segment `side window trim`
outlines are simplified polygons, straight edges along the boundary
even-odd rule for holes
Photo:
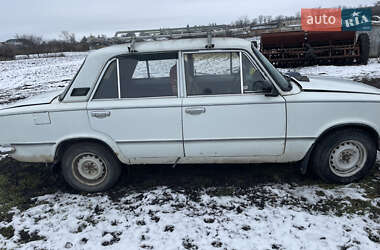
[[[119,58],[116,58],[117,68],[117,78],[118,94],[118,98],[120,101],[121,97],[121,93],[120,78],[120,69],[119,62]]]
[[[250,62],[251,64],[257,68],[257,70],[259,70],[261,74],[265,79],[266,80],[268,80],[268,76],[267,75],[261,68],[255,60],[253,57],[252,59],[252,55],[251,55],[247,52],[246,51],[242,51],[242,54],[244,54]]]
[[[186,96],[186,87],[185,80],[184,61],[184,51],[178,51],[177,68],[177,80],[178,92],[177,94],[179,98],[182,98]]]
[[[270,73],[263,64],[258,56],[258,55],[255,54],[253,46],[250,51],[253,51],[250,53],[246,53],[250,56],[247,57],[252,61],[253,61],[256,66],[258,66],[259,69],[263,76],[272,83],[272,84],[277,90],[280,94],[283,93],[283,90],[279,87],[277,82],[275,80]],[[248,51],[243,51],[246,52]]]
[[[270,76],[265,72],[263,70],[253,56],[245,50],[237,50],[231,49],[233,50],[204,50],[186,51],[182,51],[181,56],[182,69],[181,70],[182,78],[181,85],[182,83],[184,97],[188,98],[201,97],[227,96],[245,95],[254,94],[263,94],[263,91],[248,92],[244,92],[244,81],[243,74],[242,59],[243,55],[247,57],[248,61],[259,71],[264,79],[270,82],[277,88],[276,84],[274,84]],[[191,54],[212,53],[239,53],[240,74],[241,86],[241,94],[230,94],[208,95],[200,95],[192,96],[187,94],[187,86],[184,67],[184,59],[186,54]]]
[[[268,78],[266,74],[262,71],[261,67],[259,67],[257,63],[251,55],[245,51],[242,51],[242,56],[244,55],[248,60],[251,65],[253,65],[260,73],[262,77],[266,80],[268,80]],[[262,91],[244,91],[244,89],[242,95],[253,94],[261,94],[264,92]],[[270,79],[269,81],[271,82]]]
[[[182,80],[180,78],[180,74],[178,69],[180,68],[180,57],[181,51],[176,51],[177,55],[176,63],[177,65],[177,95],[175,96],[165,96],[149,97],[127,98],[128,97],[122,98],[121,93],[121,89],[120,68],[120,64],[118,56],[111,59],[104,65],[100,74],[96,82],[95,86],[90,95],[88,102],[94,101],[125,100],[130,99],[128,100],[135,99],[142,99],[163,98],[181,98],[182,96],[180,89],[182,84]],[[96,99],[94,99],[95,94],[98,89],[101,82],[105,74],[111,63],[115,62],[113,61],[116,61],[117,71],[117,80],[118,94],[118,98]],[[149,54],[156,54],[154,53],[146,53]],[[148,63],[146,60],[147,66],[148,68]]]
[[[102,81],[103,78],[111,63],[115,61],[116,60],[118,67],[118,60],[117,58],[113,58],[109,60],[104,66],[101,73],[98,78],[94,89],[93,90],[89,99],[89,103],[91,101],[98,101],[111,100],[115,100],[115,98],[105,99],[94,99],[95,94],[97,91],[101,81]],[[117,78],[119,78],[119,74],[118,73]]]
[[[241,90],[240,94],[244,94],[244,88],[243,84],[244,86],[243,71],[242,57],[242,53],[243,52],[239,51],[239,55],[240,71],[240,76]]]
[[[176,98],[185,97],[201,97],[208,96],[206,97],[233,95],[259,94],[263,92],[252,92],[244,93],[243,71],[242,64],[242,56],[245,55],[252,65],[253,65],[257,68],[265,79],[268,79],[268,75],[263,72],[261,67],[259,67],[257,63],[250,54],[243,50],[219,50],[209,51],[201,50],[199,51],[178,51],[177,66],[177,70],[179,65],[181,64],[180,71],[182,72],[177,71],[177,86],[178,89]],[[241,88],[241,94],[232,94],[210,95],[206,95],[188,96],[186,86],[187,85],[185,77],[184,64],[184,54],[216,53],[228,53],[239,53],[240,74]],[[89,101],[95,100],[94,96],[104,75],[111,63],[116,60],[117,65],[118,97],[119,98],[101,99],[97,101],[113,100],[136,99],[134,98],[121,98],[120,75],[119,58],[115,57],[108,61],[103,68],[103,69],[90,96]],[[166,96],[168,97],[161,96],[163,97],[143,97],[146,98],[168,98],[173,96]]]
[[[148,79],[150,79],[151,78],[149,65],[149,61],[147,60],[144,62],[146,63],[147,75]]]
[[[263,78],[271,83],[276,89],[278,88],[276,83],[275,82],[267,72],[263,70],[264,69],[260,66],[260,62],[257,62],[258,59],[254,56],[249,53],[245,50],[242,50],[242,55],[245,55],[248,60],[261,74]],[[260,91],[250,91],[246,92],[243,92],[243,94],[261,94],[264,92]]]
[[[178,98],[182,98],[182,96],[180,90],[181,83],[179,70],[180,68],[180,55],[181,51],[177,50],[175,51],[153,52],[146,52],[136,54],[144,56],[148,55],[153,56],[159,54],[175,54],[177,58],[158,59],[161,60],[168,60],[172,59],[175,60],[175,65],[177,65],[177,71],[176,75],[177,89],[176,95],[155,96],[135,97],[123,97],[121,89],[121,80],[120,71],[118,74],[119,83],[120,91],[119,100],[130,100],[147,99]],[[150,60],[146,59],[145,60],[141,60],[139,61],[144,63],[146,68],[147,79],[150,79],[155,78],[152,74],[151,67],[150,69],[151,63],[150,65]],[[128,92],[128,88],[127,87],[126,92]],[[117,58],[119,64],[119,57],[118,59]]]
[[[231,96],[244,95],[243,88],[243,82],[242,55],[242,50],[232,49],[228,50],[204,50],[186,51],[182,51],[181,55],[182,71],[182,83],[184,95],[185,98],[206,97],[225,96]],[[240,79],[240,93],[238,94],[228,94],[208,95],[196,95],[194,96],[188,95],[187,90],[186,73],[184,68],[185,64],[184,59],[186,54],[207,54],[209,53],[238,53],[239,55]]]

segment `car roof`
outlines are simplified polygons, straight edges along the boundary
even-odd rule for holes
[[[130,43],[125,43],[127,44],[116,45],[90,52],[68,91],[69,93],[72,88],[90,88],[89,94],[94,88],[99,75],[103,68],[109,60],[119,55],[125,55],[130,53],[129,50]],[[155,52],[175,51],[194,50],[205,50],[208,43],[208,38],[187,38],[185,39],[179,39],[158,41],[136,42],[135,46],[136,53]],[[214,49],[243,49],[248,50],[252,47],[250,41],[238,38],[212,38],[212,44],[214,45]],[[71,102],[88,100],[89,96],[83,97],[73,97],[69,95],[66,95],[64,101]]]

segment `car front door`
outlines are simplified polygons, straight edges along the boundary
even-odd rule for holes
[[[124,155],[132,163],[171,163],[184,155],[182,135],[181,100],[178,96],[177,83],[177,74],[178,52],[171,53],[141,54],[132,54],[116,58],[109,63],[88,106],[88,114],[92,128],[111,137],[117,144]]]
[[[182,113],[183,117],[183,130],[185,155],[189,157],[239,157],[262,156],[274,156],[283,154],[285,145],[286,121],[285,99],[280,95],[271,97],[265,96],[262,86],[265,78],[255,65],[254,60],[247,53],[239,51],[221,51],[209,52],[199,51],[197,52],[182,52],[183,69],[186,86],[186,97],[183,101]]]

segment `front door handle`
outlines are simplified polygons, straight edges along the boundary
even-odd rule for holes
[[[111,112],[109,111],[93,111],[92,113],[91,111],[91,116],[97,118],[105,118],[110,116]]]
[[[203,113],[207,112],[206,111],[206,108],[202,107],[189,107],[191,108],[187,108],[186,107],[185,112],[192,115],[197,115]]]

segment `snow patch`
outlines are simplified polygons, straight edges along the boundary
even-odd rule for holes
[[[345,246],[364,249],[375,249],[379,246],[368,238],[367,229],[379,230],[379,224],[364,216],[346,215],[339,217],[329,214],[313,213],[287,206],[276,206],[268,205],[262,208],[250,204],[246,197],[213,197],[203,193],[200,201],[194,201],[179,190],[175,191],[165,187],[160,187],[148,192],[127,194],[118,201],[114,201],[103,195],[86,196],[60,193],[39,197],[35,200],[38,205],[23,212],[16,212],[13,221],[6,226],[12,225],[17,233],[21,230],[36,232],[47,239],[29,242],[23,245],[17,244],[18,234],[8,241],[0,237],[0,247],[30,249],[34,248],[61,249],[67,245],[77,249],[98,249],[104,245],[109,249],[118,249],[122,248],[135,249],[143,248],[164,250],[195,246],[199,249],[208,249],[218,246],[229,249],[270,249],[274,248],[293,249],[334,249]],[[288,191],[279,190],[275,185],[266,187],[275,196],[283,196]],[[291,195],[307,196],[316,189],[309,189],[306,193],[297,188]],[[345,196],[353,193],[348,187],[339,191]],[[336,195],[332,190],[331,195]]]
[[[360,65],[338,66],[331,65],[327,66],[313,66],[288,69],[279,69],[283,72],[294,71],[301,73],[303,75],[310,75],[308,76],[316,75],[323,76],[336,77],[348,79],[353,79],[360,80],[364,78],[380,78],[380,63],[375,59],[370,59],[367,65]]]

